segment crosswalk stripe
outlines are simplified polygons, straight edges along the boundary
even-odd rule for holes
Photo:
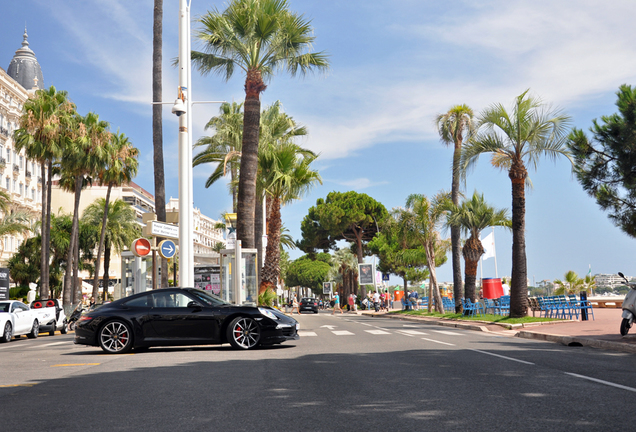
[[[426,338],[422,338],[422,340],[424,340],[435,343],[451,346],[455,346],[454,344],[450,343],[448,343],[431,339]]]
[[[354,333],[344,330],[340,331],[332,331],[332,333],[339,336],[344,335],[355,335]]]
[[[306,337],[317,336],[317,333],[309,331],[298,331],[298,335],[302,337]]]
[[[402,333],[410,335],[429,335],[426,333],[415,330],[399,330],[400,333]]]
[[[385,331],[379,330],[365,330],[365,332],[367,332],[371,334],[377,335],[381,335],[392,334],[390,333]]]
[[[447,335],[456,336],[465,336],[464,334],[457,332],[450,331],[436,330],[432,330],[433,332]]]

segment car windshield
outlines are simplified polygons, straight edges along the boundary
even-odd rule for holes
[[[300,301],[302,302],[306,302],[306,303],[310,302],[314,302],[314,299],[312,298],[304,298]]]
[[[218,297],[214,295],[201,290],[196,289],[187,290],[189,293],[206,304],[212,306],[220,306],[230,304],[223,300]]]
[[[5,302],[0,302],[0,312],[9,312],[10,304],[11,303]]]

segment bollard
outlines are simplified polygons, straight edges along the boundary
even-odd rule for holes
[[[586,321],[588,320],[587,309],[583,306],[587,306],[587,294],[585,291],[581,291],[579,295],[580,295],[581,313],[581,321]]]

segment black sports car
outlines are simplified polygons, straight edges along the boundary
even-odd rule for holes
[[[299,313],[303,312],[304,311],[311,311],[316,314],[318,313],[318,302],[319,301],[314,298],[302,298],[299,307]]]
[[[270,345],[298,339],[298,322],[275,309],[263,307],[232,305],[215,296],[194,288],[167,288],[137,294],[103,305],[81,317],[76,326],[74,343],[99,346],[107,353],[123,353],[135,348],[146,348],[152,346],[168,346],[230,343],[235,349],[250,349],[260,345]]]

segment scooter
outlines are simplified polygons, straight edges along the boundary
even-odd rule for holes
[[[73,331],[75,327],[77,322],[81,316],[86,310],[81,304],[79,304],[76,309],[72,312],[68,320],[68,329]]]
[[[617,274],[622,277],[626,281],[627,285],[631,288],[627,294],[622,304],[622,321],[620,327],[620,332],[622,336],[626,336],[633,324],[636,317],[636,283],[630,283],[624,275],[620,272]]]

